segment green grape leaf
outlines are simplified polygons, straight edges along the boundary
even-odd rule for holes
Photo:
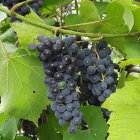
[[[58,140],[62,140],[62,136],[59,132],[58,134],[55,128],[52,128],[54,127],[50,125],[47,123],[49,122],[45,123],[39,126],[38,131],[39,140],[55,140],[53,139]]]
[[[126,76],[126,72],[127,71],[123,70],[118,74],[120,74],[117,86],[117,88],[123,88],[125,86]]]
[[[0,134],[2,138],[2,140],[14,140],[15,136],[16,136],[17,126],[16,119],[12,117],[13,118],[10,118],[1,125],[0,126]]]
[[[86,1],[82,1],[80,4],[80,10],[79,8],[80,12],[80,16],[85,18],[84,19],[87,23],[87,21],[91,21],[100,20],[100,16],[99,15],[96,7],[95,4],[89,1],[85,0]]]
[[[104,140],[106,135],[107,135],[108,125],[107,127],[106,122],[103,118],[103,115],[101,111],[101,108],[100,107],[88,106],[82,106],[80,110],[84,113],[84,119],[86,122],[89,128],[88,130],[78,130],[76,134],[73,135],[68,133],[68,129],[64,134],[64,136],[63,140],[86,140],[84,139],[89,140]]]
[[[140,77],[138,73],[133,74],[135,73],[131,74],[129,74],[126,81],[132,81],[136,79],[139,79]]]
[[[137,42],[136,38],[134,41],[134,38],[132,39],[128,42],[124,45],[126,45],[125,50],[126,55],[127,53],[127,59],[133,59],[131,58],[135,59],[133,58],[138,59],[140,58],[140,57],[139,53],[140,55],[140,42]]]
[[[36,39],[38,35],[42,34],[46,36],[51,37],[53,35],[51,31],[45,29],[38,26],[33,25],[27,22],[15,22],[11,24],[11,26],[17,34],[18,36],[18,40],[21,46],[20,47],[24,49],[31,55],[37,56],[38,54],[38,52],[36,51],[30,51],[28,47],[29,47],[30,44],[34,42],[35,43],[37,43]],[[31,13],[25,16],[26,18],[34,21],[35,22],[41,23],[44,24],[46,23],[32,10],[31,9]]]
[[[108,3],[107,10],[107,15],[104,20],[105,20],[102,24],[101,29],[100,27],[100,32],[113,34],[117,33],[121,33],[128,32],[128,27],[125,25],[123,17],[124,11],[125,8],[115,1],[113,2],[109,4]],[[106,39],[108,42],[110,44],[122,53],[124,52],[125,46],[124,44],[127,42],[125,38],[121,37],[123,38],[106,38]]]
[[[132,29],[131,31],[134,31],[134,29],[138,28],[139,24],[139,17],[134,14],[134,12],[139,13],[138,8],[132,11],[131,8],[126,11],[130,11],[128,12],[125,12],[126,10],[125,4],[121,4],[119,1],[115,1],[109,4],[108,3],[107,10],[107,15],[104,20],[107,20],[105,21],[104,21],[101,27],[100,32],[108,33],[112,34],[113,33],[126,33],[130,31],[127,25],[126,26],[125,22],[126,19],[128,24],[130,24],[130,25]],[[137,40],[137,38],[127,37],[123,37],[119,38],[105,38],[109,43],[110,44],[126,56],[127,54],[127,58],[132,56],[131,55],[134,54],[134,55],[133,56],[137,56],[139,55],[135,55],[135,53],[137,53],[137,51],[135,51],[135,49],[132,50],[136,52],[134,53],[130,53],[132,52],[128,50],[127,51],[128,45],[129,44],[136,44]],[[131,19],[128,17],[130,17],[133,19],[130,21],[127,20]],[[124,19],[124,12],[125,14],[125,20]],[[130,15],[127,17],[127,13]],[[134,23],[130,23],[134,21]],[[138,51],[138,47],[136,47],[137,49]],[[134,24],[137,23],[137,25]],[[124,2],[123,0],[122,2]],[[109,19],[111,20],[108,20]]]
[[[9,53],[8,51],[8,53],[13,54],[11,53],[15,52],[16,49],[15,44],[16,40],[15,37],[16,39],[15,34],[12,28],[9,29],[4,33],[0,36],[0,40],[2,40],[5,47],[8,48]]]
[[[125,22],[125,23],[128,27],[130,32],[132,30],[134,23],[134,18],[133,14],[131,10],[125,8],[123,18]]]
[[[110,3],[106,2],[94,2],[95,5],[100,15],[101,15],[105,13],[106,13],[106,12],[107,8],[106,10],[108,4]]]
[[[77,134],[71,134],[67,132],[68,130],[64,133],[63,138],[63,140],[95,140],[92,135],[90,131],[86,130],[82,131],[83,130],[79,130],[75,133]]]
[[[8,119],[9,115],[4,113],[0,114],[0,125]]]
[[[100,107],[89,106],[85,107],[83,107],[85,106],[81,107],[81,110],[84,114],[84,119],[87,123],[92,134],[95,140],[104,140],[106,135],[107,135],[108,126],[107,125],[105,120],[104,120],[102,112]]]
[[[15,36],[14,30],[11,28],[9,29],[0,36],[0,40],[4,41],[2,42],[6,41],[11,42],[15,42],[16,41]]]
[[[73,0],[43,0],[43,4],[46,6],[52,5],[53,6],[61,4],[67,3]]]
[[[121,140],[123,137],[123,140],[138,140],[140,137],[140,132],[139,134],[140,128],[140,118],[139,120],[140,112],[140,85],[140,79],[137,79],[126,83],[124,88],[118,89],[116,93],[111,95],[111,97],[106,100],[102,107],[106,108],[111,111],[112,111],[112,113],[108,122],[109,126],[110,124],[109,131],[109,135],[108,140]]]
[[[7,19],[7,17],[6,13],[5,13],[1,11],[0,12],[0,22],[4,20],[6,17]]]
[[[134,65],[140,64],[140,59],[129,59],[125,61],[120,61],[122,62],[118,65],[122,68],[123,68],[131,64]]]
[[[96,7],[93,2],[85,0],[85,1],[80,2],[80,6],[79,11],[80,11],[80,15],[72,14],[71,16],[71,14],[66,17],[65,22],[66,25],[71,25],[81,23],[93,22],[101,19],[100,18],[100,17]],[[96,29],[97,31],[97,26],[95,25],[86,25],[82,26],[72,27],[69,29],[78,29],[83,31],[84,30],[88,32],[95,32]],[[72,19],[74,20],[71,20]]]
[[[131,4],[134,2],[131,0],[122,0],[124,1],[120,0],[113,0],[116,1],[121,5],[126,8],[132,10],[134,10],[139,6],[135,4]]]
[[[15,136],[17,137],[13,140],[31,140],[31,138],[29,138],[21,136]]]
[[[55,116],[54,112],[50,110],[49,109],[49,113],[50,114],[46,115],[47,119],[47,123],[50,124],[48,125],[54,127],[52,128],[58,131],[59,133],[63,134],[68,128],[68,126],[67,125],[63,126],[60,126],[58,120]]]
[[[138,8],[133,11],[134,21],[134,25],[132,30],[135,31],[136,31],[140,30],[140,26],[139,17],[140,9],[140,5],[139,8]]]
[[[44,19],[44,22],[49,25],[54,26],[55,24],[55,20],[52,18],[48,18]]]
[[[0,91],[1,99],[0,112],[10,114],[8,115],[13,116],[17,119],[24,118],[32,121],[36,123],[42,111],[46,106],[46,105],[50,103],[47,98],[46,92],[47,90],[46,86],[44,84],[44,73],[43,75],[41,64],[38,59],[34,57],[29,55],[25,50],[18,50],[13,54],[9,54],[7,50],[4,45],[0,41],[0,71],[1,75],[0,78],[1,86]]]

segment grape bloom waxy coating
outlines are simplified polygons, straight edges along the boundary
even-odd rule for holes
[[[37,45],[37,49],[39,53],[39,58],[41,62],[42,60],[44,73],[46,74],[45,83],[49,86],[48,91],[48,99],[54,102],[51,106],[51,109],[55,112],[55,116],[59,119],[59,125],[65,125],[71,123],[68,130],[71,133],[76,133],[78,124],[79,125],[82,123],[83,115],[79,110],[81,101],[88,101],[88,103],[93,105],[100,106],[105,100],[107,98],[116,90],[117,78],[117,74],[114,70],[119,68],[117,64],[114,64],[110,57],[111,51],[107,44],[104,40],[99,41],[96,45],[92,46],[90,50],[88,47],[88,43],[81,44],[82,47],[75,43],[76,38],[71,36],[63,39],[57,38],[51,38],[40,35],[37,39],[41,42]],[[80,86],[81,95],[76,91],[76,87]],[[81,80],[79,81],[79,76]]]
[[[74,43],[76,38],[72,37],[67,37],[62,40],[63,39],[57,38],[50,38],[40,35],[42,36],[38,36],[38,40],[41,42],[37,45],[37,49],[39,53],[39,59],[42,61],[43,65],[44,73],[46,74],[45,83],[49,86],[48,93],[48,99],[55,102],[51,105],[51,109],[55,112],[55,116],[59,119],[59,124],[61,125],[65,125],[71,122],[71,127],[70,125],[68,129],[70,133],[76,133],[77,129],[77,126],[81,124],[82,120],[81,114],[78,110],[80,106],[79,99],[79,94],[76,90],[78,76],[77,74],[78,70],[77,61],[78,45]]]

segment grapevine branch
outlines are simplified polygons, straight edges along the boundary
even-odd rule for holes
[[[133,65],[129,65],[131,66],[127,66],[125,70],[129,73],[133,72],[138,73],[140,73],[140,67]]]
[[[9,15],[22,20],[27,22],[31,24],[45,29],[56,32],[57,31],[61,33],[66,34],[73,35],[84,36],[92,38],[98,38],[102,36],[103,34],[103,37],[110,38],[125,37],[131,37],[140,35],[140,31],[135,32],[123,33],[111,34],[95,33],[87,33],[79,32],[71,30],[68,30],[62,29],[58,27],[52,26],[42,23],[35,21],[20,15],[16,13],[13,15],[11,15],[11,11],[6,8],[2,6],[0,6],[0,11],[2,11]]]
[[[113,17],[111,18],[110,18],[102,20],[95,21],[86,23],[81,23],[79,24],[67,25],[61,27],[63,28],[75,27],[88,25],[98,24],[104,22],[113,18],[115,18]]]
[[[130,68],[129,71],[129,72],[133,72],[140,73],[140,67],[134,66]]]

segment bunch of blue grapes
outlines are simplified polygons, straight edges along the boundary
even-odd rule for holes
[[[80,103],[79,102],[79,94],[76,90],[77,84],[78,74],[79,70],[77,66],[78,45],[74,43],[75,41],[75,37],[66,37],[63,39],[57,38],[59,37],[53,38],[49,38],[41,35],[37,37],[40,42],[37,46],[37,50],[39,51],[39,59],[42,61],[43,65],[44,72],[46,75],[45,82],[48,86],[48,99],[55,102],[51,105],[51,109],[55,112],[55,116],[59,119],[59,124],[61,125],[65,125],[69,123],[71,123],[71,124],[68,129],[70,133],[75,133],[77,130],[77,126],[81,124],[83,115],[82,112],[79,112]]]
[[[37,129],[36,125],[32,122],[28,120],[20,119],[19,124],[20,128],[21,126],[20,130],[21,128],[23,132],[23,136],[25,136],[32,139],[33,140],[37,140]]]
[[[28,3],[28,4],[34,11],[35,12],[39,15],[41,15],[41,13],[38,9],[42,6],[42,0],[35,0],[33,1]],[[0,4],[1,3],[5,6],[10,10],[11,10],[13,6],[21,2],[26,1],[24,0],[0,0]],[[15,12],[19,14],[24,16],[30,13],[30,8],[25,4],[21,6],[16,9]],[[11,17],[10,20],[10,22],[13,22],[18,20],[19,22],[20,20],[14,17]]]
[[[118,64],[112,62],[110,55],[111,54],[111,50],[108,46],[107,42],[103,40],[101,40],[95,45],[93,45],[91,49],[87,48],[85,48],[79,51],[77,55],[77,64],[81,71],[81,87],[86,86],[88,92],[88,96],[86,91],[85,93],[81,95],[84,96],[81,98],[87,97],[86,100],[88,100],[89,104],[94,104],[92,105],[100,106],[110,95],[116,91],[117,78],[118,76],[117,71],[119,68]]]

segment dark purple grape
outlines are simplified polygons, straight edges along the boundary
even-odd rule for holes
[[[112,93],[113,92],[109,89],[106,89],[103,93],[104,97],[106,97],[106,98],[110,96]]]
[[[62,90],[62,95],[66,96],[70,94],[70,92],[71,92],[69,88],[66,88]]]
[[[98,65],[97,70],[99,71],[97,72],[104,73],[105,73],[106,69],[104,65]]]
[[[67,73],[70,74],[74,73],[75,71],[75,65],[71,64],[70,66],[69,64],[66,70]]]
[[[75,106],[71,103],[70,103],[66,105],[66,110],[69,111],[73,111],[74,107]]]
[[[57,111],[56,110],[55,115],[58,119],[62,119],[63,115],[62,117],[62,113],[61,113]]]
[[[48,58],[52,56],[52,54],[51,50],[47,49],[46,48],[43,52],[46,56]]]
[[[74,90],[76,87],[76,83],[74,81],[70,81],[70,83],[69,81],[67,85],[70,90]]]
[[[104,91],[107,89],[107,85],[106,82],[102,82],[98,84],[98,86],[99,90]]]
[[[39,59],[42,61],[46,61],[47,57],[45,54],[41,53],[39,56]]]
[[[39,35],[37,38],[38,41],[43,42],[43,41],[45,37],[44,35]]]
[[[84,65],[86,66],[90,66],[92,64],[92,60],[88,57],[87,56],[84,60]]]
[[[64,63],[59,63],[61,64],[58,64],[57,70],[60,72],[64,72],[66,67]]]
[[[87,69],[87,73],[91,75],[95,74],[96,70],[97,69],[93,66],[89,66]]]
[[[54,95],[55,94],[59,93],[59,89],[57,88],[52,88],[51,91]]]
[[[74,117],[78,117],[80,113],[78,109],[74,109],[72,112],[72,116]]]
[[[57,103],[53,103],[52,105],[51,103],[51,109],[54,111],[58,110],[57,109],[58,104]]]
[[[32,42],[29,46],[29,50],[31,51],[35,51],[37,47],[37,45],[33,43]]]
[[[68,122],[68,121],[61,119],[59,119],[59,124],[62,126],[66,125]]]
[[[54,76],[55,79],[58,80],[62,80],[63,78],[63,73],[57,72],[56,72]]]
[[[57,45],[62,47],[65,46],[65,42],[61,40],[57,40],[56,42],[56,46]]]
[[[74,117],[73,121],[72,122],[73,125],[76,126],[81,124],[81,118],[78,117]]]
[[[105,82],[106,80],[107,85],[109,85],[113,84],[114,80],[114,78],[110,76],[106,76],[108,77],[105,77]]]
[[[101,103],[105,101],[106,98],[102,95],[101,94],[98,98],[98,99]]]
[[[62,116],[64,121],[65,119],[67,121],[71,119],[72,117],[72,113],[68,111],[65,111]]]
[[[68,129],[69,133],[74,134],[75,134],[77,130],[76,126],[72,125],[71,127],[70,125]]]
[[[66,64],[70,64],[71,62],[71,57],[69,55],[65,55],[62,60],[62,62]]]
[[[71,101],[73,100],[71,95],[69,95],[65,97],[65,103],[69,104],[69,103],[73,102]]]
[[[40,42],[42,43],[40,43],[37,45],[37,49],[39,52],[43,52],[45,50],[44,43]]]
[[[60,103],[57,107],[57,111],[61,113],[63,113],[66,109],[65,105],[61,104]]]

